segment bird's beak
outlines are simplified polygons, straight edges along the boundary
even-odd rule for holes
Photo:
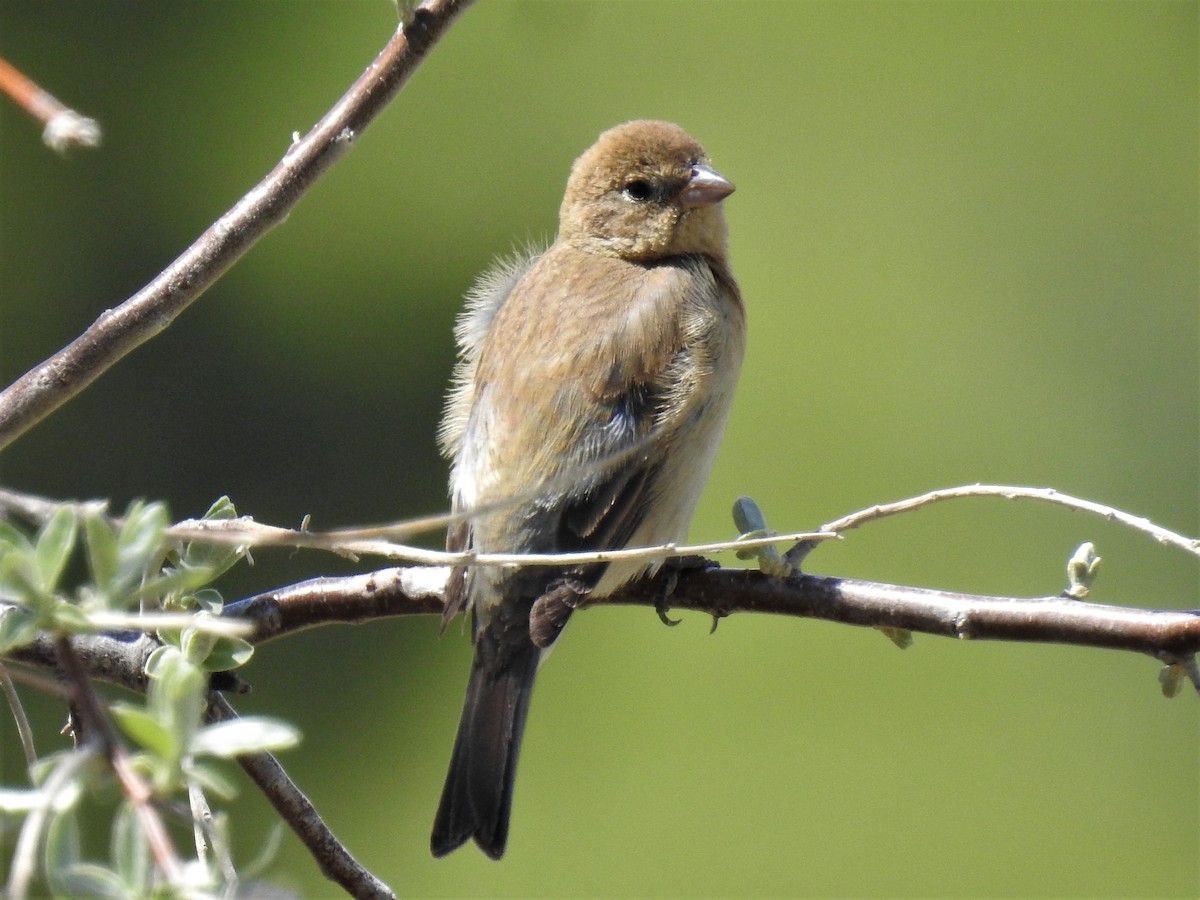
[[[686,208],[696,208],[712,205],[722,200],[735,190],[734,185],[707,165],[694,165],[691,170],[691,179],[679,196],[681,204]]]

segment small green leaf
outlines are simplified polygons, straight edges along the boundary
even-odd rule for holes
[[[125,595],[134,587],[139,584],[147,570],[159,564],[163,550],[163,532],[169,522],[165,506],[160,503],[144,504],[136,502],[131,504],[117,536],[117,571],[114,583],[114,593],[126,599]]]
[[[80,832],[77,818],[72,810],[52,816],[46,832],[43,854],[45,870],[52,889],[57,893],[71,895],[69,892],[63,890],[57,876],[80,861]]]
[[[776,533],[769,529],[761,509],[753,498],[741,495],[734,503],[732,510],[735,527],[740,531],[739,540],[746,540],[772,536]],[[757,559],[760,571],[771,577],[783,578],[793,574],[794,567],[783,557],[775,546],[766,545],[735,551],[738,559]]]
[[[238,668],[246,664],[254,653],[254,646],[241,638],[229,637],[222,637],[217,640],[207,656],[200,664],[206,671],[215,672],[223,672]]]
[[[184,551],[182,563],[186,566],[203,567],[213,572],[211,578],[218,577],[238,562],[244,555],[244,549],[220,543],[201,541],[193,541],[188,543]],[[205,520],[229,520],[239,517],[234,504],[226,497],[220,497],[201,518]]]
[[[35,558],[43,590],[49,594],[54,591],[74,547],[78,529],[76,513],[72,508],[64,506],[59,508],[43,527],[38,537]]]
[[[207,520],[212,519],[233,519],[238,517],[235,505],[228,496],[222,496],[215,501],[205,513],[202,518]]]
[[[125,802],[117,809],[112,827],[111,854],[117,875],[126,886],[131,896],[146,896],[152,873],[152,862],[148,844],[137,821],[136,812],[131,803]]]
[[[96,630],[82,609],[66,601],[57,601],[49,612],[49,627],[59,631],[68,632],[88,632]]]
[[[183,631],[181,645],[184,654],[189,663],[196,666],[201,666],[216,644],[219,636],[198,628],[188,628]]]
[[[126,900],[136,894],[116,872],[95,863],[78,863],[58,872],[54,881],[55,893],[61,896],[97,898],[112,898],[112,900]]]
[[[34,550],[31,546],[28,550],[11,548],[0,557],[0,597],[7,602],[23,603],[40,610],[44,607],[47,596],[41,589],[41,580],[37,568]]]
[[[0,612],[0,654],[6,653],[13,648],[23,646],[33,641],[39,630],[39,617],[29,609],[22,607],[8,607]]]
[[[226,758],[254,752],[286,750],[294,746],[300,741],[300,732],[292,725],[277,719],[255,716],[248,716],[211,725],[200,730],[193,738],[190,749],[193,754],[199,755],[206,754]]]
[[[84,515],[85,543],[90,571],[98,588],[102,593],[111,594],[118,568],[118,553],[116,533],[99,508],[88,508]]]
[[[1180,664],[1168,664],[1161,669],[1158,675],[1163,696],[1170,699],[1178,695],[1187,674],[1187,666]]]
[[[157,648],[150,654],[145,665],[146,676],[152,680],[159,679],[168,666],[172,664],[168,658],[181,652],[176,646],[165,645]]]
[[[33,549],[33,544],[23,532],[8,521],[0,520],[0,558],[9,550],[28,551]]]
[[[212,759],[199,759],[191,758],[187,763],[187,776],[207,793],[226,801],[234,799],[237,795],[238,789],[237,784],[229,774],[221,767],[222,763]]]
[[[190,605],[200,611],[207,612],[214,616],[220,616],[224,606],[224,601],[220,592],[211,588],[203,588],[195,592],[191,597],[192,602]]]
[[[0,813],[16,815],[23,815],[51,803],[54,810],[60,811],[68,809],[76,803],[80,796],[81,790],[79,783],[72,779],[51,797],[42,789],[22,790],[0,788]]]
[[[897,647],[902,650],[908,649],[912,645],[914,640],[912,631],[908,629],[889,626],[874,626],[883,634]]]
[[[765,518],[760,508],[754,499],[748,496],[739,496],[735,502],[732,510],[735,526],[742,535],[750,532],[766,532],[767,528]]]
[[[1096,554],[1094,545],[1090,542],[1085,542],[1079,546],[1068,562],[1067,569],[1069,585],[1066,591],[1066,596],[1079,600],[1086,599],[1099,573],[1099,569],[1102,559]]]
[[[111,708],[112,713],[123,731],[131,738],[147,750],[164,760],[175,760],[181,749],[175,735],[154,716],[143,708],[126,703],[114,703]]]

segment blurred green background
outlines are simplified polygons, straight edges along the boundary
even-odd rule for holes
[[[750,346],[730,429],[691,535],[701,541],[731,537],[730,502],[742,492],[758,498],[776,529],[806,529],[872,503],[972,481],[1045,485],[1122,508],[1193,536],[1199,532],[1197,2],[851,3],[491,2],[469,10],[386,113],[289,218],[170,329],[0,456],[3,484],[54,497],[166,498],[177,516],[196,514],[224,492],[259,520],[321,528],[389,520],[443,509],[445,472],[433,436],[453,353],[451,329],[464,290],[495,255],[551,236],[568,165],[605,127],[633,117],[668,117],[692,131],[739,190],[727,203],[733,260],[751,315]],[[604,609],[577,616],[542,675],[525,742],[508,856],[495,865],[471,848],[435,862],[426,847],[469,666],[466,634],[418,619],[308,633],[262,649],[246,672],[256,689],[240,708],[289,716],[306,736],[284,762],[355,855],[405,895],[1191,896],[1200,892],[1200,701],[1160,697],[1154,660],[1106,651],[922,639],[902,654],[875,632],[784,618],[733,616],[711,637],[704,616],[667,631],[647,609]],[[0,0],[0,53],[105,127],[104,147],[62,161],[41,147],[37,129],[9,105],[0,108],[0,375],[7,384],[153,276],[278,160],[295,131],[306,132],[389,38],[396,15],[388,2],[75,2]],[[969,500],[874,525],[810,557],[812,571],[977,592],[1033,596],[1063,589],[1065,560],[1081,541],[1094,540],[1105,562],[1095,601],[1158,607],[1197,607],[1197,562],[1107,523],[1051,507]],[[315,574],[353,570],[335,557],[263,553],[227,585],[230,596]],[[289,834],[275,877],[311,897],[334,893]],[[261,841],[271,813],[247,785],[233,823],[246,858]],[[2,716],[5,780],[21,777],[10,722]],[[48,750],[60,711],[31,699]]]

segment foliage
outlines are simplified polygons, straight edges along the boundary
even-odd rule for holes
[[[173,614],[153,619],[160,644],[147,661],[148,688],[144,696],[108,704],[107,712],[137,749],[128,756],[132,768],[148,787],[153,810],[189,821],[196,849],[168,884],[156,879],[152,845],[139,819],[138,798],[113,790],[117,780],[92,741],[83,740],[73,749],[29,760],[29,787],[0,789],[0,814],[5,824],[22,822],[7,887],[18,897],[29,889],[39,859],[42,879],[53,894],[63,896],[229,896],[250,872],[237,873],[233,861],[227,816],[210,808],[208,798],[231,800],[236,789],[222,761],[245,753],[291,748],[300,738],[293,726],[270,718],[250,717],[210,724],[204,722],[209,674],[239,668],[250,659],[254,647],[240,638],[214,629],[224,601],[211,584],[246,555],[243,549],[196,543],[173,546],[164,534],[169,518],[164,504],[135,502],[116,520],[100,504],[62,505],[31,535],[7,520],[0,522],[0,655],[47,636],[70,636],[135,625],[148,612]],[[81,817],[89,805],[112,809],[108,859],[87,860],[81,847]],[[234,504],[222,497],[204,515],[210,519],[235,517]],[[73,584],[68,576],[78,555],[86,573]]]

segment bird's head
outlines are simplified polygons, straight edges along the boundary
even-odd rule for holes
[[[559,239],[587,252],[640,261],[650,261],[683,254],[706,254],[720,259],[725,255],[727,226],[719,203],[735,189],[731,183],[711,168],[703,148],[681,128],[668,122],[641,120],[621,124],[607,131],[574,163],[560,212]]]

